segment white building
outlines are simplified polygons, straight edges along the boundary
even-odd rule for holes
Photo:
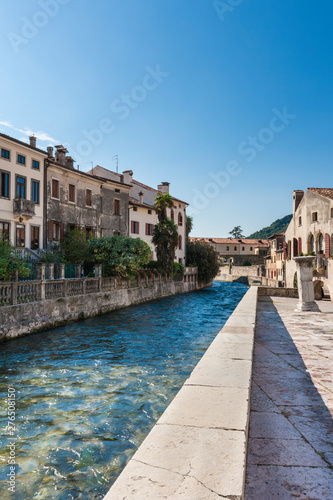
[[[0,160],[0,235],[8,237],[14,246],[36,250],[43,247],[44,185],[44,162],[47,156],[47,152],[37,148],[35,136],[30,137],[30,145],[4,134],[0,134],[1,155]]]
[[[316,270],[314,270],[314,281],[321,281],[325,291],[330,293],[333,298],[333,262],[331,257],[333,252],[333,189],[329,188],[308,188],[306,192],[298,190],[293,192],[293,217],[285,233],[285,248],[287,256],[286,265],[286,287],[293,287],[296,270],[296,262],[292,259],[300,253],[307,254],[313,252],[316,256]]]
[[[121,174],[115,173],[98,165],[88,172],[89,174],[108,179],[115,180],[131,185],[129,207],[129,236],[134,237],[139,237],[150,245],[153,259],[156,259],[155,247],[152,243],[153,226],[158,222],[157,213],[154,204],[154,200],[159,193],[165,194],[169,192],[169,182],[162,182],[156,189],[146,185],[132,178],[134,173],[130,170],[125,171]],[[175,256],[175,261],[185,265],[186,245],[186,211],[187,203],[172,196],[174,203],[173,209],[167,209],[167,216],[175,221],[178,229],[179,241]]]

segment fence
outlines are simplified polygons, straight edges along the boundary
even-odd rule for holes
[[[64,277],[65,273],[65,268],[61,269],[62,279],[46,279],[46,275],[51,276],[54,268],[50,267],[47,273],[45,264],[37,264],[37,272],[39,279],[34,281],[0,282],[0,306],[14,305],[24,303],[57,298],[102,292],[107,292],[118,289],[124,289],[142,287],[140,288],[150,287],[156,284],[178,281],[177,277],[173,278],[169,276],[157,276],[133,279],[133,280],[116,277],[101,277],[101,266],[96,266],[94,278],[85,278],[67,279]],[[191,276],[195,281],[197,278],[197,271],[193,270],[188,275],[184,274],[184,282],[186,282],[186,276]]]

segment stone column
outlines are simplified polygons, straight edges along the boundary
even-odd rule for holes
[[[45,263],[44,263],[37,263],[36,266],[36,276],[37,280],[41,281],[41,300],[45,300],[46,293],[45,288],[46,265]]]
[[[59,279],[65,279],[65,264],[59,264]]]
[[[54,263],[49,263],[48,266],[48,272],[49,270],[48,279],[50,280],[54,280]]]
[[[294,257],[297,267],[297,276],[299,297],[299,301],[295,310],[296,311],[314,311],[320,312],[319,308],[314,299],[313,271],[312,269],[315,262],[316,258],[315,256],[305,256],[301,257]]]

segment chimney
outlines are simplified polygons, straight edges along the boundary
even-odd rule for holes
[[[53,148],[54,147],[51,146],[47,147],[48,157],[48,158],[52,159],[53,157]]]
[[[74,169],[74,161],[72,157],[68,156],[66,156],[66,166],[69,168]]]
[[[141,190],[139,193],[139,200],[140,204],[143,204],[143,193]]]
[[[169,194],[169,187],[170,183],[168,182],[163,182],[159,185],[158,186],[158,191],[162,194]]]
[[[125,170],[127,171],[123,171],[123,183],[128,184],[132,184],[132,180],[133,172],[132,170]]]
[[[295,216],[295,214],[300,203],[304,195],[304,191],[300,190],[294,190],[293,193],[293,216]]]
[[[34,148],[36,148],[36,137],[34,136],[30,136],[29,138],[30,142],[30,146]]]

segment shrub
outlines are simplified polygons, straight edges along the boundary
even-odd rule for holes
[[[198,241],[194,242],[187,242],[187,261],[189,266],[198,266],[198,278],[199,282],[204,283],[208,283],[213,280],[215,276],[219,273],[219,262],[218,255],[214,248],[206,242],[202,241]]]

